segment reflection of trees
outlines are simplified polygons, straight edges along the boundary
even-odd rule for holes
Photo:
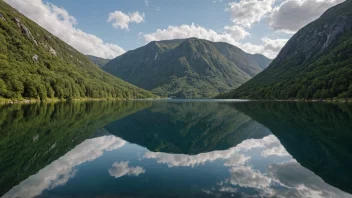
[[[20,104],[0,106],[0,167],[0,195],[4,193],[13,186],[44,167],[63,155],[88,138],[92,136],[97,129],[101,128],[108,123],[145,108],[151,104],[147,102],[74,102],[70,103],[62,103]]]
[[[269,133],[263,126],[254,121],[249,117],[225,104],[219,103],[198,103],[200,102],[174,103],[158,102],[153,104],[152,108],[137,113],[110,124],[105,127],[109,132],[124,139],[132,143],[136,143],[153,151],[157,151],[173,153],[194,154],[216,150],[222,150],[230,148],[249,138],[262,138]]]
[[[352,167],[352,147],[351,143],[352,137],[352,106],[345,104],[310,103],[278,102],[251,102],[234,105],[235,108],[243,112],[257,121],[270,129],[274,135],[278,137],[280,141],[289,153],[302,165],[311,170],[330,184],[348,192],[352,192],[351,180],[352,174],[350,167]]]

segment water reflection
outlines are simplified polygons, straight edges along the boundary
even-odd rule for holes
[[[109,170],[109,174],[114,177],[117,178],[127,175],[129,176],[134,175],[132,176],[137,176],[140,174],[141,174],[145,173],[145,169],[144,169],[141,167],[140,166],[132,167],[129,166],[129,162],[128,161],[126,162],[115,162]]]
[[[126,142],[123,140],[114,136],[104,136],[99,138],[89,139],[85,141],[67,153],[62,157],[52,163],[41,170],[36,174],[28,178],[22,182],[17,186],[11,189],[4,197],[34,197],[39,195],[45,190],[49,190],[66,184],[68,180],[73,178],[78,170],[77,171],[76,167],[82,164],[96,159],[101,156],[104,152],[109,151],[115,150],[123,146]]]
[[[215,150],[224,150],[232,147],[240,143],[244,140],[253,138],[256,139],[264,137],[271,133],[266,128],[246,115],[227,105],[227,103],[182,102],[178,103],[173,102],[169,103],[165,102],[154,102],[152,107],[134,114],[123,119],[108,124],[105,129],[111,133],[129,142],[138,144],[151,150],[170,153],[195,154],[207,152]]]
[[[352,188],[351,184],[352,172],[352,146],[350,143],[352,139],[352,105],[342,104],[310,103],[298,103],[286,102],[282,103],[268,102],[260,102],[256,103],[249,103],[232,106],[243,112],[264,125],[271,130],[274,135],[279,138],[282,144],[289,153],[302,165],[312,171],[330,184],[350,193],[352,193]]]
[[[35,158],[33,163],[39,166],[39,172],[25,179],[6,193],[3,197],[146,197],[352,197],[349,193],[351,173],[348,168],[351,162],[349,145],[352,115],[350,106],[325,104],[248,102],[242,103],[199,103],[195,102],[179,103],[154,102],[137,106],[136,102],[110,111],[102,106],[94,110],[99,112],[89,119],[90,123],[100,123],[92,126],[100,127],[94,134],[90,132],[82,142],[72,144],[73,148],[47,164],[39,162],[43,157]],[[65,147],[64,141],[59,140],[65,136],[58,134],[47,145],[53,147],[49,152],[53,154],[56,149]],[[41,140],[42,134],[38,138],[30,134],[32,145]],[[81,125],[75,129],[81,128],[86,132],[94,129]],[[71,129],[71,138],[80,134]],[[3,165],[1,170],[14,170]],[[15,155],[8,149],[8,156]],[[32,147],[39,152],[43,152],[37,147]]]
[[[4,105],[0,107],[0,195],[2,195],[23,180],[36,173],[50,163],[64,155],[76,146],[95,134],[100,129],[108,123],[146,108],[150,106],[150,102],[74,102],[72,103],[24,104]],[[104,135],[104,133],[102,129],[97,135]]]

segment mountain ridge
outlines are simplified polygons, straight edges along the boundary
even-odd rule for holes
[[[86,55],[92,62],[101,68],[102,67],[108,63],[111,59],[107,59],[91,55]]]
[[[261,71],[263,66],[271,60],[264,57],[268,61],[263,63],[259,59],[255,59],[253,55],[246,53],[238,47],[222,42],[213,42],[202,39],[194,38],[182,39],[160,41],[153,41],[142,47],[129,51],[122,55],[112,60],[103,67],[104,70],[139,87],[149,90],[158,95],[179,98],[203,98],[212,97],[219,93],[237,87]]]

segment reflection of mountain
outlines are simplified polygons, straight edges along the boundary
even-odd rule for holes
[[[88,138],[92,136],[97,129],[101,128],[108,123],[145,108],[151,104],[148,102],[75,102],[73,103],[41,104],[0,106],[0,195],[6,192],[12,187],[60,157]]]
[[[240,112],[228,107],[228,105],[220,103],[200,103],[192,102],[174,103],[158,102],[153,104],[152,108],[137,113],[115,122],[111,123],[104,128],[109,132],[129,142],[138,144],[147,148],[151,151],[156,151],[172,153],[195,154],[217,150],[223,150],[234,146],[249,138],[262,138],[270,133],[263,126],[254,121],[249,117]]]
[[[293,103],[287,102],[283,103],[275,102],[253,102],[249,103],[243,103],[235,106],[235,108],[247,114],[270,129],[274,135],[278,137],[282,144],[291,155],[303,166],[311,170],[318,175],[328,183],[347,192],[352,192],[352,188],[351,184],[352,180],[352,147],[351,143],[352,137],[352,106],[344,104],[337,105],[321,103]]]

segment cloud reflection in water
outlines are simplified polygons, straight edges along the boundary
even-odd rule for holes
[[[48,189],[52,189],[58,186],[64,185],[70,178],[74,177],[76,172],[75,167],[82,164],[86,162],[92,161],[99,157],[106,151],[110,151],[115,150],[125,145],[126,141],[123,140],[114,136],[110,135],[87,140],[77,146],[72,150],[67,153],[62,157],[52,163],[41,170],[36,174],[31,176],[13,188],[6,194],[4,196],[5,198],[20,197],[34,197],[40,195],[43,191]]]

